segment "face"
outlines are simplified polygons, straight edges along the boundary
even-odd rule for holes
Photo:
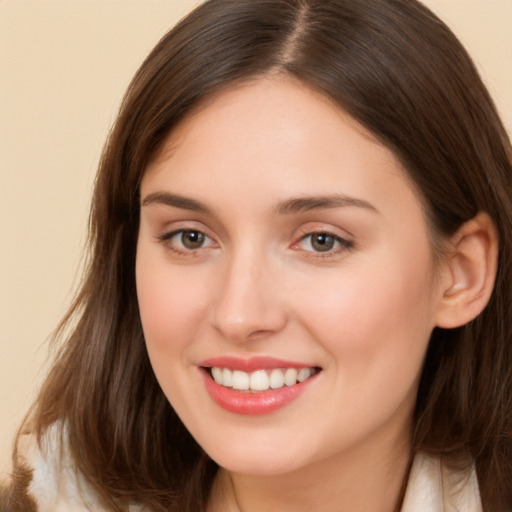
[[[420,371],[435,316],[437,297],[427,227],[420,202],[394,155],[373,139],[361,126],[322,96],[287,78],[266,78],[226,90],[188,117],[169,137],[159,157],[148,167],[141,184],[141,217],[136,266],[137,290],[143,327],[151,363],[163,391],[192,435],[213,459],[228,470],[257,474],[285,473],[370,448],[377,455],[407,437]]]

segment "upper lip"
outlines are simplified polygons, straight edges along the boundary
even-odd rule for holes
[[[249,373],[258,370],[266,369],[289,368],[295,368],[299,369],[304,368],[309,368],[318,367],[314,365],[302,363],[265,356],[261,356],[248,358],[243,358],[235,356],[221,356],[217,357],[209,358],[201,362],[199,366],[207,368],[217,367],[243,371]]]

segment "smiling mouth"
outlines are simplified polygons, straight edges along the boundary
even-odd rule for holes
[[[280,389],[284,387],[291,387],[307,380],[321,371],[320,367],[299,368],[286,368],[262,369],[251,372],[247,372],[240,370],[232,370],[228,368],[216,367],[204,368],[210,376],[218,385],[238,391],[257,392]]]

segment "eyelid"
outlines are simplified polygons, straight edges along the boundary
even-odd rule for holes
[[[192,219],[174,219],[167,222],[155,222],[154,229],[156,233],[155,238],[162,240],[167,240],[178,233],[185,231],[198,231],[214,241],[216,238],[211,229],[202,222]]]
[[[156,235],[156,239],[165,246],[165,248],[177,256],[182,258],[197,257],[203,255],[205,250],[218,247],[217,243],[213,237],[206,233],[206,230],[191,226],[184,226],[167,231],[160,235]],[[182,235],[187,232],[196,232],[204,235],[206,244],[196,248],[191,248],[181,247],[176,243],[171,242],[173,238],[179,235],[184,236]]]
[[[301,227],[299,231],[300,234],[298,240],[293,243],[291,247],[293,249],[303,251],[306,256],[318,260],[325,260],[330,258],[339,257],[345,253],[354,249],[355,243],[352,236],[344,236],[338,233],[335,229],[322,226],[308,228],[306,227]],[[332,249],[324,251],[316,251],[313,249],[309,250],[299,246],[304,242],[304,241],[315,235],[326,235],[333,238],[336,244]]]
[[[353,234],[349,231],[333,225],[329,223],[317,222],[309,222],[300,226],[297,230],[297,234],[294,238],[301,239],[309,235],[314,234],[328,234],[334,237],[353,243],[355,238]]]
[[[351,246],[354,244],[350,240],[334,233],[327,231],[313,231],[315,232],[310,232],[304,235],[300,238],[298,242],[300,242],[312,236],[317,235],[326,235],[332,238],[337,242],[345,246]]]
[[[168,241],[178,235],[181,234],[188,232],[194,232],[202,234],[207,239],[211,241],[215,240],[203,231],[198,229],[192,228],[181,228],[179,229],[173,230],[169,232],[159,236],[157,237],[163,241]]]

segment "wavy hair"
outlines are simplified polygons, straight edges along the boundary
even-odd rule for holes
[[[481,211],[487,212],[497,228],[500,248],[497,279],[490,302],[482,314],[466,326],[452,330],[434,329],[421,378],[412,434],[412,453],[423,450],[461,468],[471,460],[476,466],[485,511],[502,512],[512,504],[512,160],[510,142],[493,103],[468,54],[449,29],[422,4],[414,0],[210,0],[201,5],[162,38],[139,69],[129,87],[103,153],[96,181],[89,226],[90,259],[80,291],[58,332],[68,334],[26,423],[39,438],[55,422],[66,426],[67,441],[76,466],[100,496],[107,510],[125,511],[129,502],[141,503],[153,511],[202,511],[217,468],[192,438],[174,412],[157,383],[146,352],[137,303],[134,271],[139,218],[139,184],[146,168],[170,132],[200,101],[230,85],[275,72],[289,75],[330,98],[376,136],[400,160],[421,195],[434,245]]]

